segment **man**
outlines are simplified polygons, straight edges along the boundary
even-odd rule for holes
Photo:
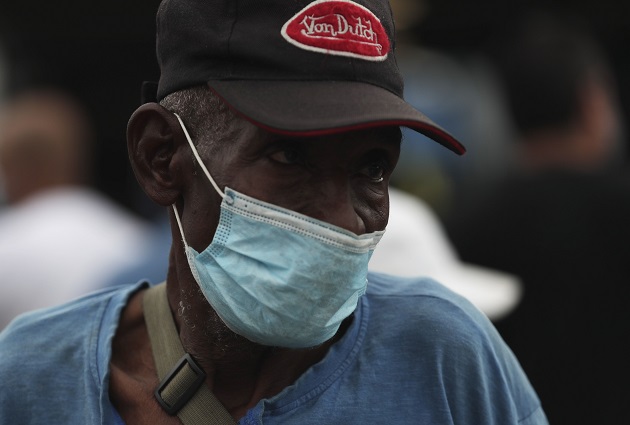
[[[510,315],[495,323],[502,336],[516,354],[536,389],[551,423],[567,424],[630,423],[630,413],[624,403],[630,398],[628,360],[630,350],[622,337],[630,331],[630,315],[627,306],[630,297],[628,252],[630,203],[630,180],[618,171],[622,156],[621,120],[612,76],[602,52],[588,33],[555,19],[537,17],[520,23],[511,37],[498,37],[506,42],[494,58],[518,135],[515,145],[519,165],[486,195],[457,204],[453,216],[447,225],[450,236],[464,261],[498,269],[520,276],[524,288],[522,301]]]
[[[386,225],[388,213],[387,183],[399,154],[399,124],[417,128],[458,153],[462,145],[402,100],[402,86],[393,55],[393,21],[388,3],[381,0],[361,1],[238,2],[223,0],[165,0],[158,11],[158,59],[162,70],[155,103],[145,103],[132,115],[128,129],[129,156],[139,182],[151,199],[169,209],[173,239],[167,283],[147,289],[143,285],[95,294],[72,305],[19,319],[0,339],[2,349],[0,415],[15,422],[80,423],[225,423],[368,423],[547,424],[544,414],[523,372],[486,317],[465,300],[432,281],[367,274],[367,262]]]
[[[447,229],[463,260],[519,275],[523,283],[523,299],[513,313],[496,323],[498,330],[516,354],[538,392],[551,424],[630,423],[630,413],[625,405],[630,369],[627,362],[630,351],[620,335],[628,335],[630,319],[628,311],[630,265],[627,247],[630,236],[630,182],[620,166],[623,162],[623,127],[612,71],[601,48],[586,30],[561,20],[536,15],[520,22],[509,37],[497,37],[505,42],[493,57],[516,131],[517,167],[488,193],[472,202],[458,204]]]

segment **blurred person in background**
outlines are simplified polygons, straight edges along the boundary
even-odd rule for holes
[[[7,100],[0,111],[0,172],[6,204],[0,211],[0,329],[21,312],[60,303],[100,287],[119,269],[133,263],[144,249],[148,229],[145,223],[88,186],[90,171],[90,146],[94,137],[86,111],[77,101],[64,92],[50,88],[22,91]]]
[[[627,363],[630,351],[624,337],[630,330],[630,314],[627,305],[630,300],[630,263],[627,245],[630,238],[630,184],[622,175],[623,152],[622,123],[615,93],[614,79],[602,53],[594,41],[580,29],[547,17],[537,17],[524,21],[510,37],[497,37],[505,41],[493,57],[505,94],[516,132],[517,165],[513,173],[486,194],[478,196],[474,203],[456,206],[446,223],[449,235],[464,261],[498,269],[520,276],[524,285],[523,300],[512,313],[497,323],[497,328],[517,355],[539,393],[550,422],[561,424],[630,423],[630,413],[624,404],[630,397],[630,367]]]

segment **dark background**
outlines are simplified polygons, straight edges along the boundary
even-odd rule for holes
[[[59,85],[69,90],[85,103],[94,119],[98,137],[95,155],[94,186],[115,200],[143,216],[151,216],[155,210],[138,189],[127,162],[125,131],[128,118],[140,102],[140,87],[143,80],[157,80],[158,72],[154,50],[154,18],[159,0],[113,0],[95,3],[80,1],[3,0],[0,9],[0,40],[6,67],[8,92],[30,85],[46,83]],[[426,47],[440,49],[460,56],[482,51],[520,16],[536,8],[550,9],[558,14],[572,17],[582,21],[591,28],[609,56],[619,83],[619,91],[627,122],[630,100],[630,30],[628,26],[630,3],[608,0],[593,2],[582,0],[529,1],[469,0],[407,0],[423,6],[417,20],[400,33],[408,40]]]

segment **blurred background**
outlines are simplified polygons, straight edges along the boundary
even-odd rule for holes
[[[628,147],[627,123],[630,117],[630,4],[613,0],[532,0],[526,1],[392,0],[398,32],[398,61],[406,81],[406,99],[463,142],[469,151],[462,158],[414,133],[405,131],[403,151],[392,185],[415,198],[435,216],[440,238],[449,238],[444,254],[515,277],[522,283],[522,295],[511,295],[510,308],[491,318],[516,353],[540,395],[552,424],[630,423],[625,403],[630,400],[630,368],[626,363],[630,353],[624,338],[630,333],[630,249],[630,184],[627,177]],[[122,263],[90,288],[126,278],[133,281],[139,271],[157,281],[165,271],[149,263],[164,260],[169,236],[164,233],[164,211],[151,204],[138,187],[128,163],[125,136],[127,119],[140,103],[141,82],[159,78],[154,49],[156,0],[86,2],[82,1],[1,0],[0,9],[0,102],[9,104],[24,91],[43,88],[61,90],[82,106],[91,126],[89,155],[82,160],[90,171],[81,183],[118,209],[115,216],[144,229],[132,251],[145,250],[148,258],[134,260],[135,270]],[[7,168],[0,171],[0,279],[6,278],[7,259],[2,258],[3,237],[8,252],[15,246],[2,231],[2,213],[13,209]],[[11,292],[0,288],[0,298],[11,299]],[[426,229],[420,229],[416,241],[421,244]],[[423,249],[427,257],[436,250]]]

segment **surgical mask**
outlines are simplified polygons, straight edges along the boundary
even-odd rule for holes
[[[360,235],[293,211],[258,200],[226,187],[224,193],[216,184],[201,159],[181,119],[177,117],[195,157],[212,185],[222,198],[220,219],[211,244],[200,253],[188,245],[176,206],[173,206],[185,248],[187,259],[193,275],[205,297],[221,319],[232,331],[256,343],[272,346],[302,348],[320,345],[335,335],[344,319],[352,314],[360,298],[366,291],[368,262],[384,231]]]

